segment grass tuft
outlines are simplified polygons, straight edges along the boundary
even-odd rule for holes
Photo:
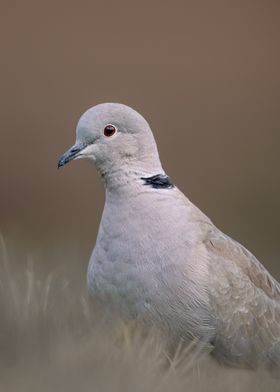
[[[75,264],[76,260],[66,261],[57,260],[59,268],[47,273],[41,263],[29,256],[26,261],[11,259],[4,240],[0,235],[0,391],[10,392],[81,391],[85,392],[152,391],[158,392],[213,391],[280,391],[280,382],[264,372],[257,372],[234,370],[220,367],[209,357],[198,360],[194,355],[191,347],[179,350],[173,359],[168,358],[164,344],[154,331],[144,335],[134,323],[125,323],[117,318],[109,318],[92,305],[87,296],[84,280],[77,286],[75,268],[68,268],[71,263]]]

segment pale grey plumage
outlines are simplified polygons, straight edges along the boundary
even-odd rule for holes
[[[105,302],[106,306],[118,306],[128,317],[139,317],[149,324],[156,324],[172,339],[193,337],[213,346],[213,355],[223,363],[235,366],[254,367],[258,365],[280,366],[280,286],[251,253],[241,245],[219,231],[208,218],[175,187],[167,186],[154,187],[142,179],[156,175],[165,175],[160,162],[155,141],[149,126],[141,115],[125,105],[108,103],[95,106],[87,111],[80,119],[77,129],[77,142],[59,161],[60,167],[72,159],[88,157],[93,160],[106,185],[106,200],[96,243],[88,269],[88,287],[95,298]],[[105,137],[103,130],[107,124],[114,125],[118,132],[111,137]]]

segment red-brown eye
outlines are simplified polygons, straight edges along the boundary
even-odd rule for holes
[[[111,124],[108,124],[104,129],[104,135],[107,137],[113,136],[116,132],[117,130],[115,126]]]

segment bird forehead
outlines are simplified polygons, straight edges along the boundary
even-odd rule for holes
[[[104,125],[117,123],[121,124],[121,123],[125,122],[126,116],[122,112],[117,110],[117,107],[113,108],[109,106],[98,105],[91,108],[84,113],[81,117],[78,123],[77,128],[90,128],[92,127],[97,128]]]
[[[117,129],[129,134],[142,133],[147,126],[146,120],[135,110],[125,105],[116,103],[106,103],[102,104],[99,104],[90,108],[81,116],[77,125],[76,133],[79,138],[88,137],[103,130],[106,125],[110,124],[114,125]]]

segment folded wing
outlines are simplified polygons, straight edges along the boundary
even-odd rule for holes
[[[208,233],[205,243],[208,251],[210,263],[210,285],[209,290],[211,301],[216,318],[217,334],[213,343],[215,347],[213,354],[217,359],[226,364],[239,366],[254,367],[260,365],[272,367],[280,365],[280,285],[248,250],[234,240],[222,233],[218,229],[214,229]]]

